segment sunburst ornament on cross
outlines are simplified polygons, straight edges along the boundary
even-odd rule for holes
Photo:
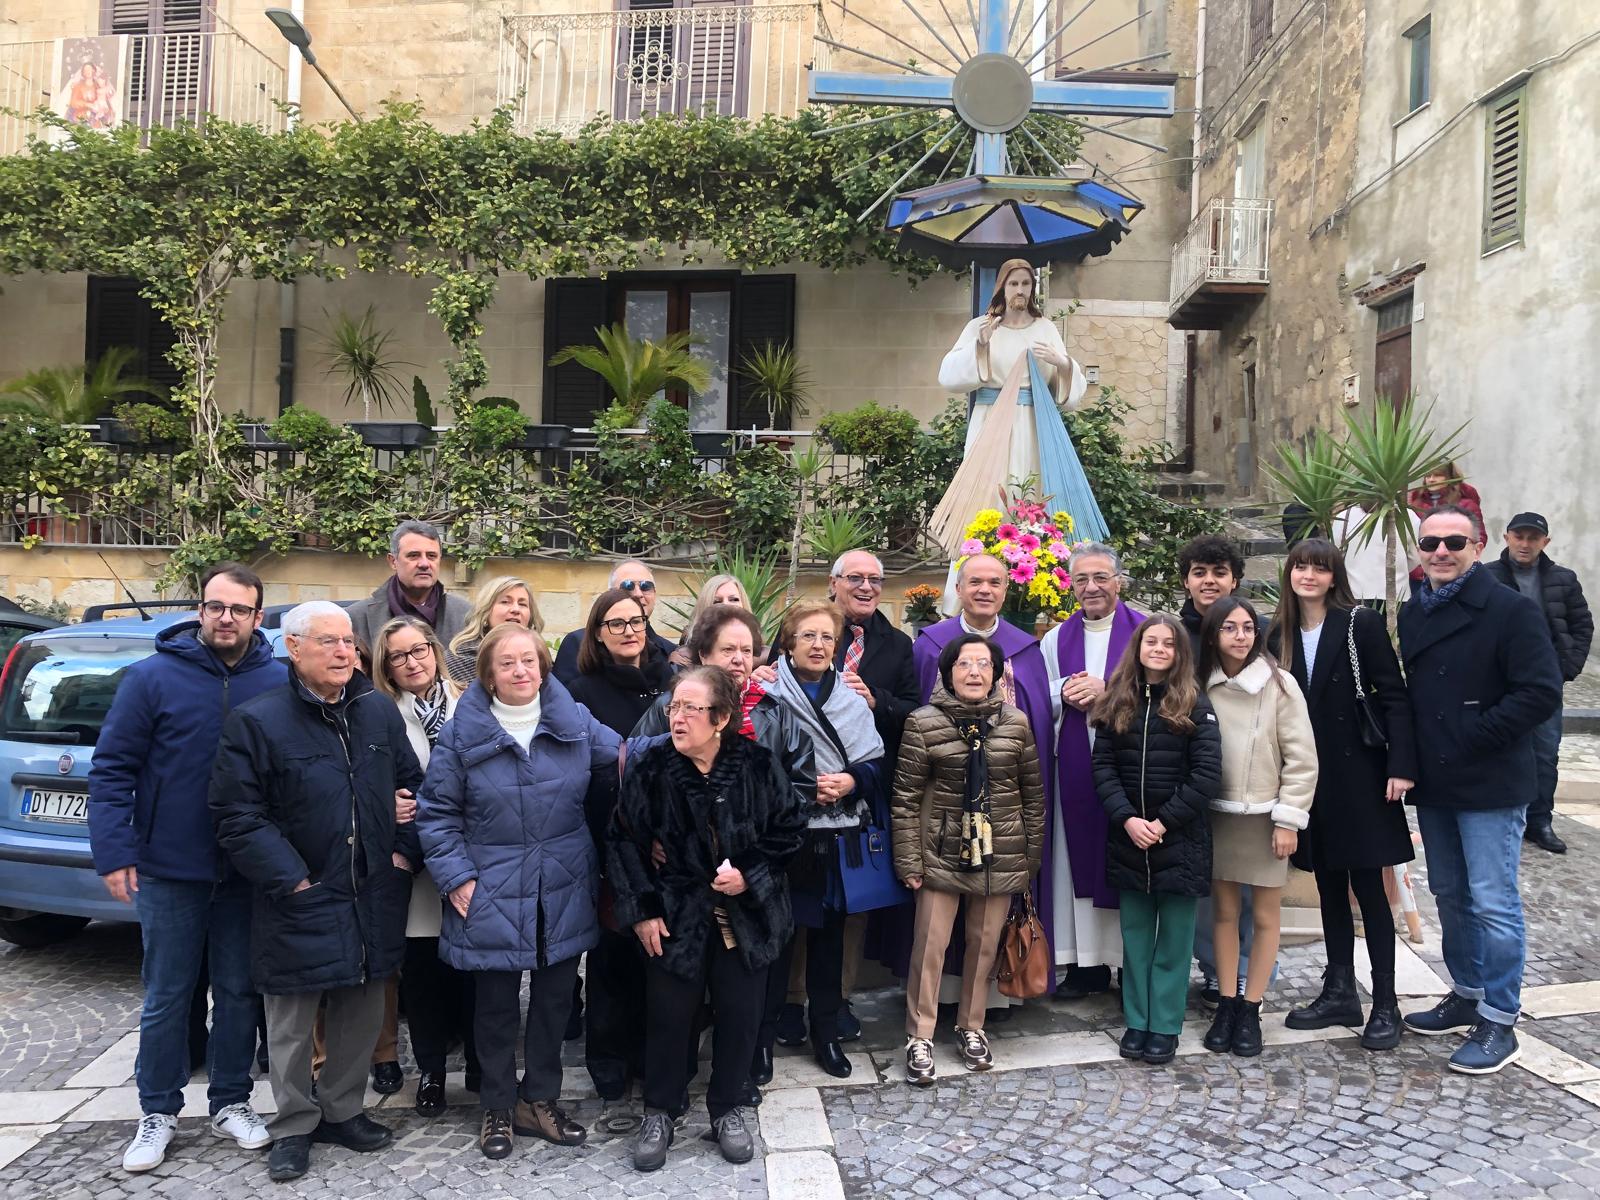
[[[839,0],[831,0],[848,20],[859,21],[917,56],[902,63],[839,39],[818,37],[832,48],[895,68],[897,73],[812,71],[808,96],[814,103],[889,106],[903,110],[949,110],[954,116],[917,161],[861,216],[867,217],[889,200],[886,228],[900,232],[902,246],[937,258],[952,266],[989,266],[1019,256],[1040,265],[1108,252],[1144,205],[1108,179],[1069,179],[1047,130],[1034,119],[1043,116],[1170,117],[1174,111],[1174,78],[1127,69],[1167,56],[1163,51],[1092,69],[1057,71],[1068,59],[1140,20],[1141,14],[1068,51],[1049,53],[1097,0],[1056,0],[1074,10],[1045,34],[1053,0],[975,0],[967,0],[972,46],[942,0],[935,0],[944,19],[944,33],[910,0],[900,0],[939,48],[919,47]],[[974,141],[965,176],[945,181],[955,154],[933,186],[896,196],[900,186],[964,130]],[[1110,127],[1077,121],[1081,127],[1157,150],[1166,149]]]

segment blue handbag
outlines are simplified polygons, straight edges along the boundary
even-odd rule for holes
[[[898,880],[894,870],[891,841],[888,832],[870,823],[865,828],[837,835],[837,847],[840,876],[844,898],[844,911],[851,914],[872,911],[911,902],[914,894]]]

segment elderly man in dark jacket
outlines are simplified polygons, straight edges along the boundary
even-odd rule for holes
[[[1561,703],[1561,673],[1542,613],[1528,597],[1498,584],[1479,562],[1478,520],[1464,509],[1445,504],[1424,515],[1417,537],[1425,579],[1399,616],[1399,634],[1419,746],[1417,783],[1413,794],[1442,931],[1443,954],[1453,991],[1432,1009],[1403,1018],[1411,1031],[1433,1035],[1470,1029],[1468,1040],[1450,1059],[1450,1068],[1468,1074],[1494,1073],[1521,1055],[1513,1029],[1519,1013],[1526,940],[1518,882],[1518,847],[1535,785],[1534,731]]]
[[[307,1171],[310,1141],[333,1142],[361,1152],[380,1149],[392,1140],[391,1131],[362,1112],[367,1066],[383,1020],[385,981],[402,963],[411,873],[423,859],[414,824],[397,822],[397,799],[419,787],[423,776],[397,707],[356,670],[357,645],[347,613],[332,603],[317,600],[292,609],[282,622],[292,666],[289,683],[238,708],[225,723],[209,800],[221,847],[253,887],[253,977],[265,997],[276,1113],[268,1127],[274,1139],[268,1171],[279,1182]],[[319,1006],[326,1005],[326,1055],[316,1100],[310,1094],[313,1029]]]
[[[1579,580],[1572,570],[1554,563],[1545,552],[1550,540],[1548,521],[1540,514],[1526,511],[1512,518],[1505,532],[1506,546],[1497,560],[1485,566],[1502,584],[1517,589],[1542,607],[1559,660],[1564,681],[1571,682],[1583,671],[1591,648],[1594,623]],[[1566,844],[1555,832],[1552,825],[1562,731],[1562,712],[1559,708],[1535,730],[1538,777],[1538,792],[1529,807],[1525,839],[1552,853],[1566,853]]]

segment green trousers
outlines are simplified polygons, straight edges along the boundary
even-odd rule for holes
[[[1185,1013],[1198,899],[1194,898],[1123,890],[1120,894],[1120,921],[1123,945],[1122,992],[1127,1027],[1153,1033],[1179,1035]]]

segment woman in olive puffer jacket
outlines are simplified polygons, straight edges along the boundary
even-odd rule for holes
[[[969,634],[952,640],[939,655],[940,685],[935,687],[930,705],[914,710],[905,723],[891,803],[896,874],[918,894],[907,994],[907,1071],[910,1082],[926,1086],[934,1081],[931,1038],[935,1028],[942,966],[959,905],[966,898],[965,947],[956,1034],[967,1070],[988,1070],[993,1061],[983,1029],[989,977],[1013,895],[1026,891],[1040,867],[1045,834],[1044,794],[1038,755],[1027,718],[999,696],[1005,661],[1002,649],[981,635]]]
[[[1174,1058],[1183,1019],[1198,898],[1210,894],[1211,844],[1207,809],[1221,787],[1221,740],[1214,712],[1196,684],[1190,638],[1177,618],[1158,614],[1139,625],[1092,715],[1094,778],[1109,819],[1106,881],[1119,895],[1124,954],[1122,991],[1127,1028],[1119,1049],[1123,1057],[1161,1064]]]

